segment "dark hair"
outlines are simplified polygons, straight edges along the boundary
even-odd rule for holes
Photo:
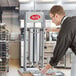
[[[50,14],[51,12],[54,16],[56,13],[60,15],[65,15],[65,12],[62,6],[58,5],[53,6],[50,10]]]

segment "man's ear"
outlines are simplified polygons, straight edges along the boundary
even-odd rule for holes
[[[56,13],[55,16],[57,19],[59,16],[59,14]]]

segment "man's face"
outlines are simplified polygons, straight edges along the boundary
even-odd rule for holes
[[[60,25],[60,21],[61,23],[59,15],[57,14],[54,15],[50,13],[50,16],[52,20],[52,22],[56,24],[56,25]]]

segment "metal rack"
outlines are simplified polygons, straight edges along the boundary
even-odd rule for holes
[[[5,26],[7,26],[3,23],[0,23],[0,74],[5,73],[5,75],[8,70],[9,72],[8,60],[9,62],[8,57],[8,50],[9,52],[8,45],[9,35],[8,30],[6,30]],[[1,76],[2,76],[2,75],[1,74]]]

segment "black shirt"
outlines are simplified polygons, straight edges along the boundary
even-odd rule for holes
[[[65,54],[68,48],[71,48],[74,53],[76,54],[76,17],[75,16],[73,17],[67,17],[62,24],[61,27],[59,34],[57,38],[57,42],[53,53],[53,57],[51,58],[49,63],[53,66],[56,66],[59,61]]]

